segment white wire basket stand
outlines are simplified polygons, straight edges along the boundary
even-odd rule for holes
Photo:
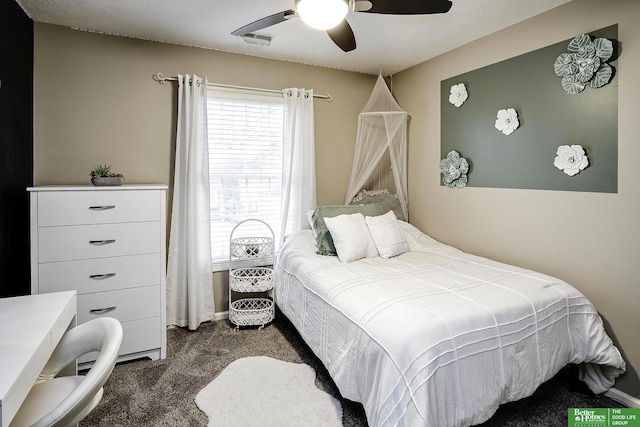
[[[257,326],[261,329],[275,318],[275,308],[273,300],[268,297],[248,297],[234,300],[232,291],[238,293],[265,293],[273,289],[275,282],[273,268],[264,265],[272,265],[275,252],[273,231],[270,226],[260,219],[248,219],[237,224],[231,232],[230,241],[229,280],[229,321],[234,324],[236,330],[243,326]],[[241,231],[248,232],[259,232],[266,235],[236,237]]]

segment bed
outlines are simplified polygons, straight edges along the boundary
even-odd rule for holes
[[[406,222],[396,221],[408,245],[404,253],[386,258],[378,256],[343,262],[337,257],[317,254],[317,240],[309,229],[288,236],[277,257],[274,301],[326,367],[344,398],[363,403],[369,426],[467,426],[484,422],[492,416],[500,404],[528,396],[567,364],[580,364],[581,379],[596,393],[601,393],[613,386],[615,378],[625,370],[625,363],[603,327],[602,321],[592,304],[577,290],[561,280],[539,273],[468,254],[434,240]]]

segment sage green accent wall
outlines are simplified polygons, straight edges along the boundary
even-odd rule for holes
[[[393,91],[398,102],[411,116],[409,140],[409,206],[411,222],[438,240],[472,253],[543,272],[563,279],[575,286],[592,301],[602,316],[609,333],[622,352],[629,371],[616,381],[616,388],[640,399],[640,334],[640,218],[640,80],[637,72],[640,68],[640,3],[636,0],[573,0],[562,6],[466,45],[393,76]],[[441,81],[459,75],[531,52],[597,29],[605,28],[617,24],[620,53],[617,61],[618,103],[618,193],[534,190],[481,187],[450,189],[440,185],[439,162],[441,158]],[[536,127],[525,113],[523,126]],[[470,97],[476,96],[470,87]]]
[[[618,82],[616,74],[607,85],[597,89],[587,88],[579,94],[568,94],[562,89],[561,78],[556,76],[553,67],[556,58],[567,50],[570,39],[441,81],[441,158],[445,158],[449,151],[455,150],[471,164],[467,186],[482,187],[611,192],[617,192]],[[590,165],[572,178],[553,165],[558,146],[579,144],[585,149]],[[505,135],[495,128],[497,111],[511,107],[517,111],[520,125],[511,135]],[[469,96],[461,107],[456,107],[448,101],[451,85],[465,83]],[[617,24],[604,29],[586,32],[593,38],[604,37],[616,43],[618,37]],[[618,70],[615,56],[608,63]]]

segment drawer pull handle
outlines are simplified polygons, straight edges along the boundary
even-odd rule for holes
[[[115,243],[116,240],[114,239],[109,239],[105,240],[90,240],[89,243],[93,245],[103,245]]]
[[[104,210],[115,209],[116,205],[96,205],[94,206],[89,206],[89,209],[92,210]]]
[[[98,274],[90,275],[89,277],[90,279],[101,280],[113,277],[117,274],[115,273],[108,273],[106,274]]]
[[[113,311],[116,309],[116,306],[112,306],[110,307],[95,309],[91,309],[89,313],[99,315],[104,314]]]

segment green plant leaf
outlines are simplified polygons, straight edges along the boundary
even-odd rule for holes
[[[111,170],[111,166],[109,165],[103,164],[105,165],[100,164],[96,166],[95,166],[93,170],[89,173],[92,178],[99,177],[123,177],[123,175],[119,173],[112,172]]]

